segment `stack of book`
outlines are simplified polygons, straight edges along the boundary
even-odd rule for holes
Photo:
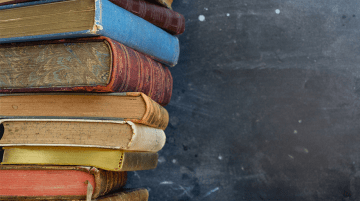
[[[185,28],[185,18],[171,9],[172,0],[90,0],[0,0],[0,145],[3,149],[2,162],[0,166],[0,199],[15,200],[19,199],[40,200],[135,200],[142,201],[148,199],[148,190],[142,189],[122,190],[127,180],[127,171],[147,170],[157,167],[158,156],[157,152],[164,146],[166,139],[164,131],[168,124],[169,118],[168,113],[164,107],[171,99],[173,80],[168,68],[176,65],[179,55],[179,41],[174,35],[181,34]]]

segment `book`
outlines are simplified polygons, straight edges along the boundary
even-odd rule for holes
[[[157,3],[166,7],[170,9],[172,9],[171,7],[173,0],[145,0],[147,1],[155,3]]]
[[[148,201],[149,193],[147,189],[137,189],[135,190],[129,190],[111,194],[106,196],[100,197],[99,198],[94,200],[95,201]]]
[[[148,56],[169,66],[173,66],[177,63],[179,55],[179,43],[178,39],[170,34],[141,18],[112,3],[108,0],[75,0],[69,1],[46,0],[42,1],[34,1],[23,3],[0,6],[0,30],[0,43],[22,42],[26,41],[85,37],[102,35],[115,40],[131,48],[148,55]]]
[[[132,171],[153,169],[157,167],[158,154],[154,152],[128,152],[119,150],[81,147],[50,147],[14,146],[12,147],[3,147],[4,151],[2,163],[1,164],[34,165],[66,165],[87,166],[91,166],[110,171]]]
[[[140,0],[109,0],[119,6],[144,19],[149,22],[163,29],[171,34],[176,35],[182,34],[185,30],[185,20],[184,16],[176,12],[171,10],[146,1]]]
[[[80,166],[50,166],[28,165],[0,165],[0,200],[29,200],[33,199],[40,200],[80,199],[85,199],[88,191],[86,181],[90,183],[93,188],[91,196],[94,199],[120,189],[121,187],[125,185],[127,178],[127,172],[106,171],[94,167]]]
[[[31,1],[35,1],[33,0],[0,0],[0,6],[3,5],[14,4],[26,2]]]
[[[63,119],[61,120],[57,119],[53,120],[49,119],[1,119],[0,122],[3,126],[2,133],[0,130],[0,146],[59,146],[82,147],[108,148],[128,151],[139,151],[156,152],[162,149],[167,139],[163,130],[149,127],[127,121],[86,120]]]
[[[51,119],[82,119],[111,120],[130,121],[165,130],[168,124],[169,118],[168,112],[161,106],[142,93],[138,92],[127,92],[125,93],[39,93],[27,93],[5,94],[0,94],[0,119],[8,118],[13,119],[13,118],[34,119],[44,118]]]
[[[118,42],[106,37],[93,37],[91,38],[84,38],[70,39],[4,44],[0,44],[0,93],[19,92],[41,92],[62,91],[85,92],[143,92],[155,101],[164,106],[170,102],[172,91],[173,81],[169,69],[145,55],[129,48]]]

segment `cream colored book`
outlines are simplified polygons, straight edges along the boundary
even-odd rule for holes
[[[137,151],[156,152],[162,149],[167,139],[163,130],[146,126],[128,121],[98,120],[76,119],[1,119],[0,122],[4,128],[3,133],[0,133],[0,146],[6,147],[9,146],[44,146],[83,147],[106,148],[130,151]]]

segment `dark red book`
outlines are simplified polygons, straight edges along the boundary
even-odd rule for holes
[[[185,20],[184,16],[174,11],[169,9],[146,1],[140,0],[109,0],[113,3],[127,10],[136,15],[157,26],[174,35],[182,34],[185,30]]]
[[[31,1],[37,1],[35,0],[0,0],[0,6],[4,5],[13,4],[21,3]]]
[[[3,44],[0,45],[0,93],[27,92],[55,92],[53,91],[70,92],[142,92],[161,105],[167,105],[171,98],[173,81],[169,69],[145,55],[125,46],[120,43],[106,37],[94,37],[90,38],[83,38],[58,40]]]

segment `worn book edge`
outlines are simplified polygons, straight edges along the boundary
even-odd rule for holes
[[[71,95],[75,95],[98,96],[129,96],[136,97],[141,96],[144,101],[146,106],[145,113],[143,117],[139,119],[122,118],[102,117],[89,117],[91,118],[85,117],[50,117],[42,116],[41,119],[46,118],[55,119],[92,119],[97,120],[95,119],[108,120],[118,120],[131,121],[135,123],[144,124],[148,126],[165,130],[168,124],[169,120],[169,115],[166,109],[154,101],[149,97],[141,92],[119,92],[115,93],[71,93]],[[70,95],[70,93],[15,93],[11,94],[0,94],[0,98],[3,96],[20,96],[43,95]],[[19,117],[15,116],[4,116],[0,115],[0,118],[8,118],[15,119],[13,118],[31,119],[35,118],[30,116],[23,116]],[[39,117],[34,117],[39,119]]]
[[[128,124],[132,129],[132,138],[128,143],[126,149],[122,149],[120,146],[92,145],[70,144],[47,144],[23,143],[5,144],[1,143],[1,137],[0,140],[0,146],[6,147],[7,146],[46,146],[69,147],[83,147],[104,148],[124,150],[133,151],[144,150],[148,150],[152,152],[156,152],[162,149],[166,141],[166,137],[164,131],[160,129],[152,128],[142,125],[136,124],[130,121],[123,121],[101,120],[95,120],[73,119],[0,119],[0,124],[7,122],[16,122],[16,121],[20,122],[24,121],[29,122],[74,122],[99,123],[125,124]],[[156,137],[156,146],[155,150],[153,145],[145,143],[149,141],[148,138],[153,138]]]

